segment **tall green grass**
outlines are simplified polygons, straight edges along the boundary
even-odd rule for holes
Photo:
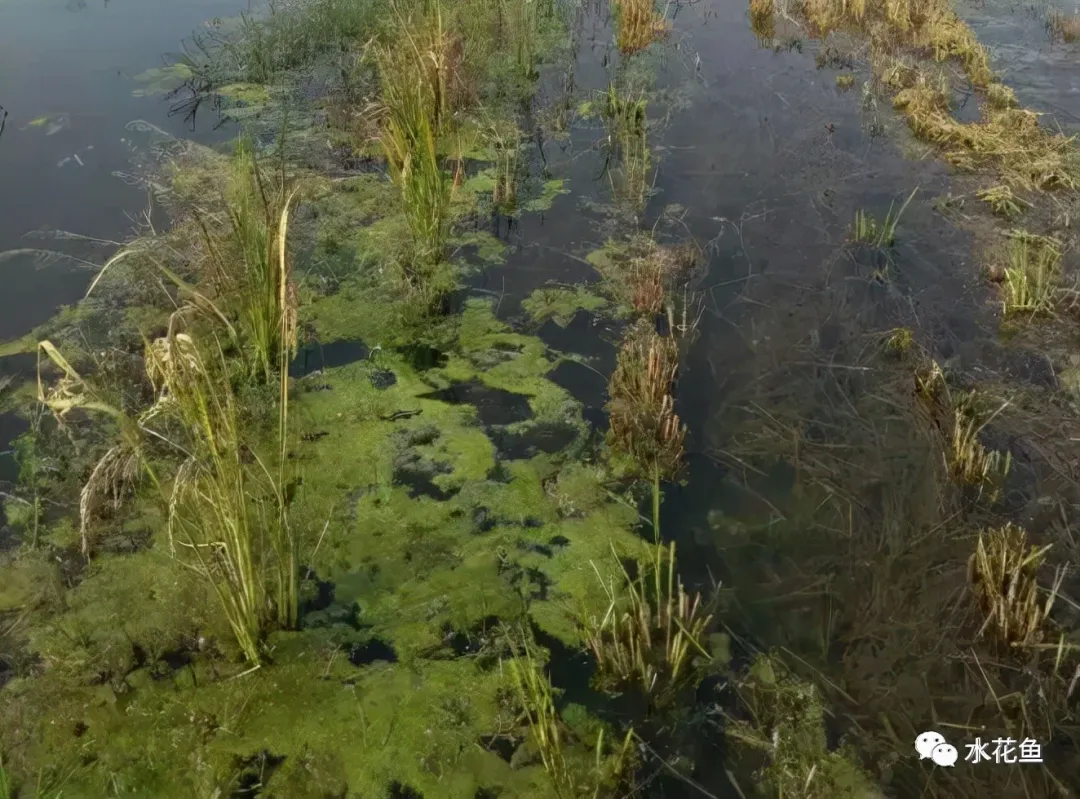
[[[261,663],[260,639],[269,626],[293,627],[297,615],[296,543],[288,523],[281,484],[244,440],[225,354],[216,340],[204,349],[192,336],[172,326],[167,335],[146,346],[147,373],[161,403],[175,422],[185,429],[181,446],[188,455],[177,471],[169,498],[168,533],[171,546],[194,568],[212,583],[244,657],[252,664]],[[284,427],[288,419],[284,410],[280,421]]]
[[[674,699],[682,688],[694,682],[699,659],[709,663],[712,657],[707,646],[708,631],[713,617],[699,595],[690,595],[675,574],[675,544],[664,547],[659,542],[659,516],[660,488],[658,472],[653,481],[653,522],[655,539],[651,561],[639,564],[639,575],[634,577],[620,564],[621,575],[615,581],[604,581],[594,563],[593,568],[608,597],[609,603],[603,618],[587,617],[583,626],[585,642],[596,659],[599,682],[607,690],[639,689],[654,705],[662,706]]]
[[[415,249],[413,263],[405,265],[405,276],[412,283],[420,282],[444,259],[449,231],[453,181],[442,167],[439,146],[451,123],[449,100],[451,39],[443,21],[440,4],[436,3],[426,16],[399,17],[400,41],[378,47],[376,57],[382,95],[382,130],[379,138],[393,182],[399,187]]]
[[[283,181],[270,179],[259,166],[251,142],[243,138],[238,142],[225,198],[225,208],[229,224],[225,231],[212,226],[202,214],[198,215],[208,256],[205,276],[214,288],[215,301],[226,313],[236,316],[252,374],[265,382],[271,381],[278,367],[279,356],[295,354],[296,340],[281,323],[283,317],[295,313],[295,299],[291,285],[291,268],[287,250],[287,223],[289,211],[295,192],[288,190]]]

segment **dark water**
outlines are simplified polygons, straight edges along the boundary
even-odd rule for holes
[[[133,224],[125,214],[135,214],[146,206],[145,194],[115,174],[133,172],[132,158],[146,143],[146,136],[128,125],[140,119],[174,134],[205,136],[217,120],[206,117],[186,121],[182,115],[169,116],[169,106],[160,96],[136,97],[132,93],[143,86],[132,78],[165,63],[169,53],[179,53],[183,40],[212,16],[236,15],[243,7],[242,0],[5,0],[0,5],[0,105],[8,112],[0,143],[0,188],[3,192],[0,220],[0,253],[23,248],[57,249],[97,264],[111,252],[107,243],[97,246],[89,240],[62,240],[30,234],[45,231],[63,231],[108,242],[125,239]],[[80,298],[90,274],[70,261],[58,261],[43,269],[30,254],[0,260],[4,284],[0,297],[0,341],[16,337],[48,318],[58,306]]]

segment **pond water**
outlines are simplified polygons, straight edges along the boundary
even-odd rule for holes
[[[73,261],[52,262],[46,269],[34,254],[7,254],[17,250],[58,250],[98,265],[110,252],[108,243],[125,239],[134,227],[130,217],[146,208],[145,193],[121,177],[132,172],[132,158],[146,143],[146,136],[128,126],[139,119],[177,135],[207,138],[218,121],[211,112],[191,119],[172,114],[160,96],[134,96],[143,85],[134,78],[147,70],[160,67],[182,50],[183,40],[214,16],[235,16],[244,6],[236,0],[111,0],[5,0],[0,6],[0,103],[7,113],[0,143],[0,182],[5,192],[0,229],[0,249],[5,288],[0,299],[0,339],[5,340],[24,334],[53,314],[58,306],[81,298],[91,273]],[[50,232],[68,233],[86,239],[54,238]],[[95,240],[103,240],[105,248],[92,246]],[[231,135],[232,129],[219,131],[219,136]]]
[[[671,39],[655,62],[652,148],[656,170],[647,204],[637,213],[639,226],[695,239],[705,254],[694,289],[701,293],[697,337],[681,365],[677,409],[689,428],[687,482],[667,489],[661,527],[678,542],[685,579],[696,586],[739,584],[745,553],[726,557],[737,546],[718,532],[725,520],[761,519],[763,528],[799,513],[786,463],[755,481],[731,479],[740,466],[730,451],[735,407],[755,403],[763,413],[820,390],[840,403],[855,397],[847,379],[859,373],[872,336],[902,326],[915,329],[926,348],[964,371],[1019,374],[1024,385],[1055,383],[1037,354],[1018,355],[999,340],[990,287],[981,279],[972,236],[936,210],[958,185],[936,157],[902,151],[894,114],[858,88],[867,75],[855,67],[856,89],[839,89],[836,77],[853,71],[782,25],[772,40],[761,42],[748,25],[745,2],[705,0],[677,8]],[[152,128],[203,142],[222,142],[237,132],[213,113],[175,114],[160,96],[137,96],[136,75],[167,62],[189,32],[211,17],[237,14],[236,0],[117,0],[96,4],[42,0],[0,0],[0,104],[7,113],[0,142],[0,184],[7,189],[0,221],[0,257],[6,285],[0,296],[0,341],[18,337],[82,295],[93,270],[131,230],[146,198],[136,181],[126,179]],[[508,261],[469,278],[469,290],[499,298],[498,314],[518,320],[523,298],[550,281],[570,285],[588,276],[582,259],[625,224],[626,216],[612,213],[599,121],[574,124],[565,139],[543,143],[543,166],[571,189],[544,214],[524,214],[505,235],[513,249]],[[1076,47],[1049,43],[1041,14],[998,2],[960,7],[1023,104],[1053,114],[1064,126],[1080,120]],[[550,346],[590,358],[591,370],[570,365],[564,382],[586,406],[586,418],[602,425],[606,386],[618,344],[618,324],[581,312],[566,330],[549,324],[540,334]],[[577,99],[607,90],[615,60],[610,16],[588,3],[574,67]],[[844,247],[857,209],[881,218],[910,196],[889,262]],[[342,342],[342,353],[320,352],[300,374],[364,357],[370,350]],[[0,416],[0,449],[25,426],[13,418]],[[706,787],[717,795],[736,795],[718,766]],[[0,360],[0,378],[33,365],[24,358]],[[1016,504],[1020,509],[1041,500],[1029,486],[1019,486]],[[763,548],[759,559],[786,568],[786,557]],[[804,421],[824,427],[836,419],[824,411]],[[45,258],[36,250],[62,251],[71,258]],[[837,664],[844,656],[830,651],[821,659]]]

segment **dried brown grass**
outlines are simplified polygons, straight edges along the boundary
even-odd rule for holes
[[[654,0],[615,0],[617,11],[617,44],[621,53],[625,55],[632,55],[645,49],[655,41],[665,38],[670,34],[670,28],[668,22],[663,14],[657,12]]]

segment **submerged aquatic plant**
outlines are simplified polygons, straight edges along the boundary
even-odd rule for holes
[[[1061,270],[1062,255],[1059,243],[1053,239],[1020,232],[1012,235],[1009,251],[1009,264],[1002,269],[1003,307],[1005,314],[1025,313],[1031,315],[1048,312],[1054,307]]]
[[[613,192],[617,198],[630,203],[640,209],[644,204],[649,186],[649,175],[652,159],[648,141],[647,100],[643,93],[622,93],[612,84],[604,98],[602,114],[608,130],[608,151],[610,157],[616,159],[620,167],[620,183],[616,185],[613,178]]]
[[[665,16],[656,10],[655,0],[615,0],[617,12],[616,33],[617,46],[624,55],[632,55],[645,49],[656,40],[666,37],[670,30]]]
[[[643,319],[628,332],[618,356],[616,368],[609,382],[610,401],[607,407],[610,415],[609,444],[618,451],[629,456],[637,469],[646,474],[658,473],[665,478],[673,476],[680,469],[686,431],[674,409],[674,399],[671,394],[678,366],[678,346],[672,338],[660,336],[651,320]]]
[[[1026,530],[1012,524],[981,531],[975,551],[971,556],[968,573],[973,592],[986,617],[979,634],[989,631],[1006,646],[1019,647],[1039,642],[1056,599],[1058,587],[1064,575],[1059,571],[1057,583],[1043,600],[1038,582],[1038,573],[1051,546],[1028,546]]]
[[[765,762],[755,775],[763,795],[809,799],[836,799],[840,797],[870,797],[878,795],[868,775],[842,750],[830,750],[825,729],[825,707],[822,698],[814,685],[795,676],[774,656],[760,654],[735,686],[746,717],[727,717],[723,732],[727,738],[756,761],[763,755]]]

